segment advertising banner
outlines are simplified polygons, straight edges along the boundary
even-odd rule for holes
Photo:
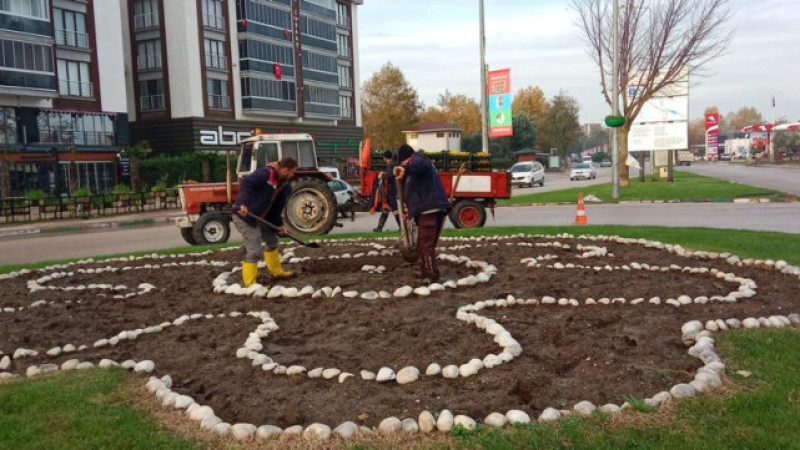
[[[630,128],[628,151],[663,151],[688,149],[689,86],[689,76],[686,70],[678,80],[662,88],[645,102]],[[640,96],[649,74],[645,73],[632,73],[627,91],[622,94],[632,99]],[[657,79],[656,84],[662,81]]]
[[[501,69],[503,70],[491,71],[488,74],[489,136],[491,138],[513,136],[512,115],[512,105],[510,75],[510,69]]]
[[[706,145],[706,154],[719,154],[719,112],[709,113],[705,114]]]
[[[676,123],[652,124],[638,124],[630,129],[628,151],[660,151],[682,149],[688,149],[688,135],[686,122],[674,122]]]

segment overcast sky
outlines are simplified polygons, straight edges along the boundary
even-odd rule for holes
[[[359,7],[360,71],[362,83],[385,63],[390,62],[401,69],[427,106],[434,105],[438,95],[448,89],[452,92],[465,94],[477,100],[480,96],[478,32],[478,0],[367,0]],[[729,26],[735,33],[727,53],[716,60],[707,77],[691,79],[690,114],[693,118],[702,116],[705,107],[715,105],[724,113],[745,106],[755,106],[768,120],[772,118],[771,97],[776,96],[776,116],[800,121],[800,0],[731,0],[733,15]],[[511,68],[512,90],[529,85],[538,86],[550,97],[562,90],[577,98],[581,105],[581,122],[597,122],[610,112],[600,93],[598,72],[589,56],[566,0],[485,0],[487,59],[490,69]]]

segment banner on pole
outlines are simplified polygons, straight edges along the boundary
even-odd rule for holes
[[[705,114],[706,145],[706,154],[719,154],[719,112],[709,113]]]
[[[513,136],[512,115],[512,105],[510,75],[510,69],[501,69],[503,70],[489,71],[488,76],[489,127],[489,137],[492,138]]]

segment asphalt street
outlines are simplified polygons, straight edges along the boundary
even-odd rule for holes
[[[622,204],[586,205],[589,224],[648,225],[678,227],[707,227],[733,229],[763,230],[800,233],[800,203],[774,204]],[[175,225],[166,224],[158,226],[121,229],[117,228],[76,234],[46,234],[0,240],[0,265],[4,265],[100,255],[153,250],[186,246]],[[488,218],[486,226],[566,225],[572,224],[575,216],[575,207],[570,205],[556,206],[516,207],[498,208],[494,219]],[[370,232],[377,222],[377,216],[359,214],[354,222],[344,219],[342,228],[335,228],[334,233]],[[390,220],[388,231],[396,230],[396,225]],[[237,241],[241,238],[233,230],[232,241]]]
[[[800,167],[780,166],[776,167],[762,166],[746,166],[742,164],[734,164],[723,162],[707,163],[694,164],[689,167],[683,167],[679,169],[701,175],[719,178],[783,192],[800,196]]]
[[[545,186],[526,187],[522,188],[518,187],[512,187],[512,196],[531,194],[542,192],[552,191],[576,187],[581,187],[611,182],[611,168],[603,168],[597,167],[597,178],[593,180],[579,180],[571,181],[569,178],[569,172],[547,172],[545,175]]]

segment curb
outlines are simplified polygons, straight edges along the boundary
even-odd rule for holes
[[[690,200],[644,200],[634,201],[602,202],[592,202],[584,201],[588,205],[609,205],[638,204],[667,204],[690,203],[719,203],[742,204],[757,204],[780,203],[798,203],[800,200],[789,198],[772,199],[770,198],[739,198],[735,199],[722,199]],[[524,203],[505,205],[498,205],[497,208],[507,208],[538,206],[559,206],[570,205],[574,206],[577,202],[549,202],[547,203]]]
[[[173,222],[175,217],[156,217],[158,218],[136,219],[131,219],[119,221],[110,221],[83,223],[79,225],[68,226],[42,227],[24,229],[9,231],[0,231],[0,239],[14,237],[43,234],[51,234],[77,232],[94,229],[111,228],[132,228],[140,226],[146,226],[161,223]]]

